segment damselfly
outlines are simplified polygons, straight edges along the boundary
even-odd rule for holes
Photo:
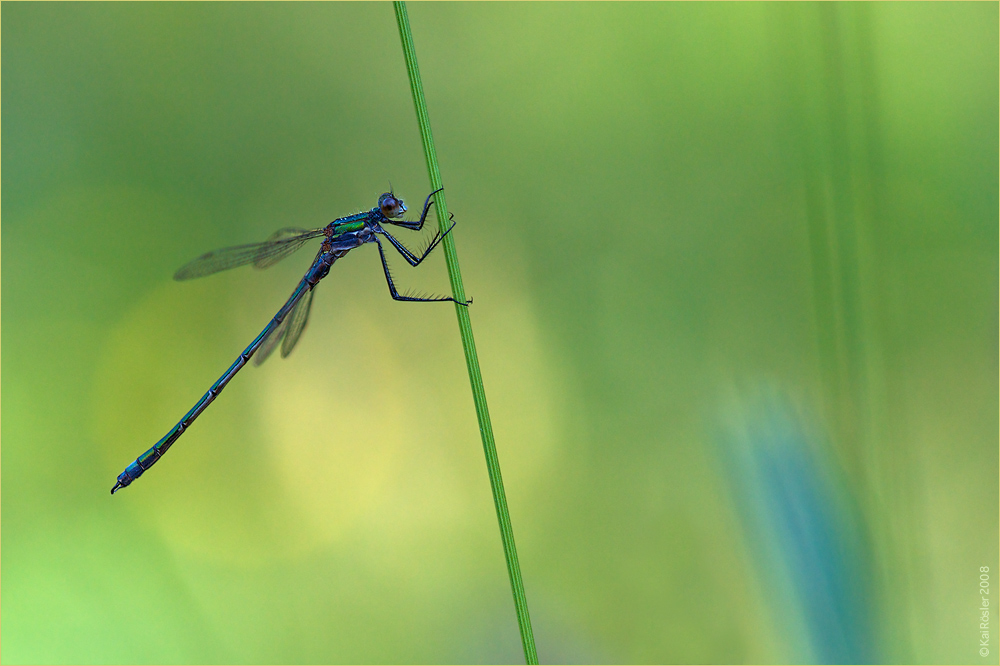
[[[472,302],[460,302],[451,297],[435,297],[429,298],[401,295],[397,290],[389,270],[380,236],[387,240],[411,266],[419,265],[454,227],[454,222],[443,235],[439,230],[424,251],[418,256],[385,230],[381,225],[389,224],[416,231],[421,230],[433,202],[432,198],[440,189],[428,195],[419,221],[408,221],[401,219],[407,209],[402,200],[391,192],[382,194],[375,208],[335,220],[324,227],[311,230],[292,228],[280,229],[264,242],[237,246],[209,252],[180,268],[174,275],[175,280],[187,280],[248,264],[260,269],[269,267],[296,251],[311,239],[325,237],[316,258],[290,297],[264,329],[197,403],[164,437],[127,467],[118,477],[111,494],[129,485],[160,459],[168,449],[221,392],[238,371],[256,354],[255,365],[262,363],[281,342],[281,357],[287,356],[297,343],[307,323],[315,287],[328,273],[333,263],[356,247],[373,242],[377,245],[390,294],[397,301],[424,302],[452,301],[466,306]]]

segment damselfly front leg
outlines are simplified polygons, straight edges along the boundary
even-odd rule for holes
[[[432,197],[444,188],[440,188],[429,194],[425,202],[420,219],[418,221],[396,220],[392,219],[393,216],[386,214],[387,221],[391,224],[408,229],[417,231],[421,230],[431,205],[434,203]]]

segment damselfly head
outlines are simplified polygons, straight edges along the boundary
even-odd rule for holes
[[[391,219],[400,217],[408,210],[401,199],[397,198],[390,192],[380,195],[378,203],[380,211],[386,218]]]

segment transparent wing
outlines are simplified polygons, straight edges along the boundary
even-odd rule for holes
[[[289,227],[278,230],[265,242],[230,247],[209,252],[181,267],[174,275],[174,280],[186,280],[201,277],[251,263],[258,269],[267,268],[293,253],[304,245],[306,241],[324,235],[325,228],[310,230]]]
[[[290,314],[287,320],[288,324],[282,345],[281,354],[283,358],[289,355],[297,343],[307,323],[310,311],[312,299],[315,289],[311,289],[309,293],[298,302]]]
[[[260,253],[253,261],[254,267],[258,269],[264,269],[273,265],[297,250],[308,240],[324,235],[325,228],[310,230],[292,227],[286,227],[275,232],[264,242],[279,247],[279,249]]]
[[[287,316],[278,326],[271,330],[269,334],[265,337],[253,358],[253,362],[255,366],[259,366],[264,363],[277,347],[278,342],[284,337],[289,319]]]

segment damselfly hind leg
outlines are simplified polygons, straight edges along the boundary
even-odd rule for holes
[[[452,297],[441,296],[428,298],[412,296],[401,295],[396,288],[388,266],[383,246],[376,236],[374,239],[378,247],[381,261],[391,296],[394,300],[410,302],[442,302],[449,301],[454,302],[460,305],[468,306],[472,303],[472,299],[466,302],[458,301]]]

